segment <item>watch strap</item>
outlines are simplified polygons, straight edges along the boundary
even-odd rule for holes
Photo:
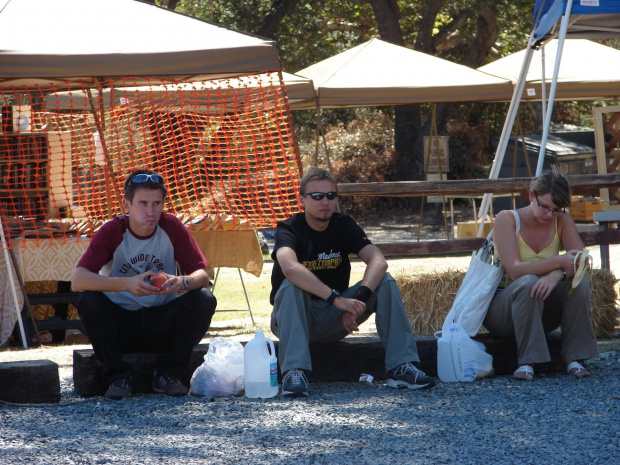
[[[340,296],[340,294],[336,289],[332,289],[332,292],[328,298],[327,301],[330,305],[334,303],[335,299]]]

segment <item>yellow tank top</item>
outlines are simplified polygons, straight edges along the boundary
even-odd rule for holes
[[[511,210],[515,217],[516,225],[516,232],[520,256],[520,259],[525,262],[535,261],[553,257],[558,255],[560,250],[561,244],[558,233],[557,226],[557,217],[554,221],[555,233],[552,240],[544,249],[537,253],[525,242],[520,234],[520,220],[518,212],[515,210]],[[500,287],[504,287],[512,282],[512,281],[504,270],[504,277],[500,283]],[[495,255],[497,255],[497,250],[495,247]]]

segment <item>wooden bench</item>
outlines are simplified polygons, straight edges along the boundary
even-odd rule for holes
[[[386,378],[384,363],[385,352],[378,338],[350,337],[336,343],[314,344],[310,346],[313,370],[308,377],[310,382],[358,382],[362,373],[370,374],[379,379]],[[73,376],[75,389],[78,394],[85,397],[103,395],[107,388],[101,380],[102,366],[91,349],[73,351]],[[493,354],[495,374],[500,375],[511,374],[516,368],[516,342],[511,339],[491,337],[487,334],[482,334],[474,338],[485,344],[488,353]],[[126,354],[123,359],[134,367],[134,393],[152,393],[151,383],[157,354],[151,353]],[[434,336],[416,337],[421,369],[431,376],[437,376],[437,342]],[[548,335],[547,339],[552,359],[550,363],[540,364],[535,367],[536,372],[544,372],[563,371],[563,366],[560,357],[560,332],[553,332]],[[190,366],[190,372],[184,381],[188,386],[193,371],[204,362],[204,356],[208,350],[208,344],[200,344],[194,349]],[[279,341],[273,341],[277,351]]]
[[[385,256],[397,256],[410,257],[430,255],[446,255],[474,251],[479,249],[485,239],[483,238],[468,238],[466,239],[438,240],[436,241],[412,242],[380,243],[375,244]],[[620,229],[618,230],[608,230],[581,232],[579,234],[583,242],[586,247],[594,245],[605,246],[616,244],[620,244]]]
[[[69,304],[77,305],[79,298],[79,293],[70,291],[70,282],[64,281],[58,283],[58,292],[48,293],[41,293],[27,294],[29,306],[50,304],[54,306],[55,316],[42,320],[34,320],[30,314],[30,319],[25,302],[22,311],[22,317],[28,347],[32,346],[32,340],[36,330],[41,331],[47,330],[52,334],[53,342],[64,342],[65,330],[70,329],[75,329],[84,332],[80,319],[68,320],[68,308]]]

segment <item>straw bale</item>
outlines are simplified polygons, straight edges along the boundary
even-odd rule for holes
[[[465,275],[464,271],[449,270],[444,272],[428,273],[411,276],[396,276],[396,281],[399,287],[404,306],[407,316],[415,334],[420,335],[428,335],[440,330],[452,304]],[[618,280],[610,271],[597,269],[593,271],[592,282],[592,322],[597,338],[608,338],[613,336],[620,321],[620,315],[617,305],[617,292],[616,287]]]
[[[420,335],[432,334],[437,331],[441,330],[442,325],[465,275],[464,271],[448,270],[431,274],[421,274],[413,276],[399,276],[395,278],[400,290],[401,295],[406,313],[415,334]]]
[[[591,317],[593,325],[597,338],[608,338],[613,337],[616,331],[616,327],[620,324],[620,313],[617,304],[617,287],[618,280],[613,273],[607,270],[595,269],[592,276],[592,310]]]

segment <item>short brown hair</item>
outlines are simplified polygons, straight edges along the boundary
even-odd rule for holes
[[[540,176],[533,178],[529,189],[538,195],[550,194],[553,202],[557,207],[562,208],[570,207],[571,203],[571,188],[565,176],[554,168],[544,171]]]
[[[167,195],[167,189],[163,183],[156,183],[149,180],[145,182],[139,183],[133,183],[131,182],[134,177],[140,174],[155,175],[160,176],[159,174],[151,170],[145,169],[140,169],[131,173],[126,179],[124,185],[124,196],[128,201],[132,202],[136,190],[141,189],[160,190],[163,195],[164,200]]]
[[[303,176],[300,182],[299,190],[300,194],[304,194],[307,185],[310,181],[315,180],[326,180],[331,181],[337,188],[337,182],[334,176],[327,170],[323,168],[315,167],[311,167]]]

